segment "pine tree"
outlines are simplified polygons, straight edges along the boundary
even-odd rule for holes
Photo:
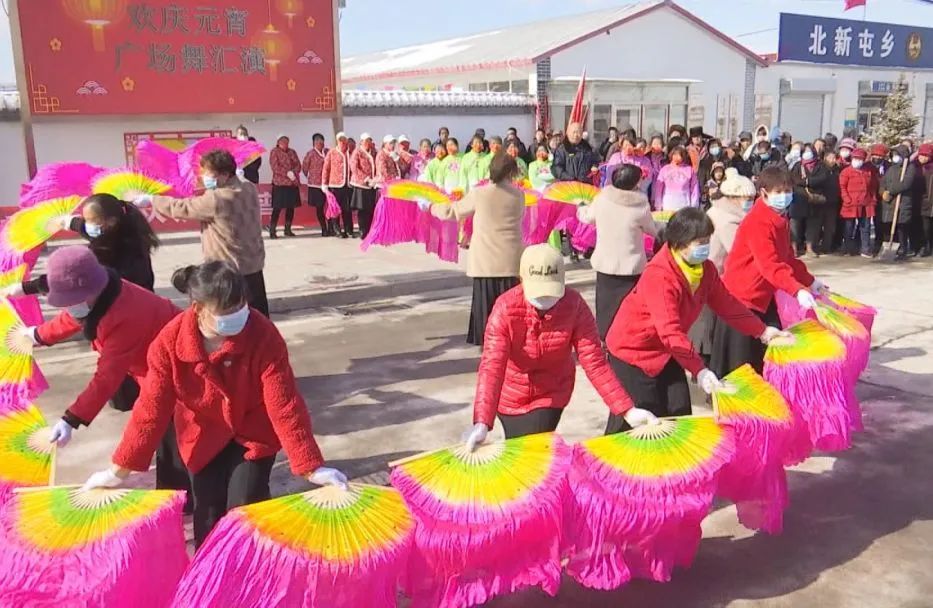
[[[865,139],[872,143],[882,143],[889,146],[895,146],[899,144],[906,138],[914,136],[920,119],[913,113],[913,95],[908,92],[908,86],[906,81],[902,76],[894,92],[887,97],[884,107],[880,114],[879,120],[871,130],[866,135]]]

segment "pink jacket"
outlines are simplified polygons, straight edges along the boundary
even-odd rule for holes
[[[607,162],[607,183],[611,183],[612,173],[618,165],[625,164],[630,164],[638,166],[642,171],[642,179],[639,185],[639,190],[646,195],[654,177],[651,163],[647,157],[643,156],[625,156],[621,151],[612,155]]]
[[[302,165],[302,171],[307,178],[308,185],[316,188],[320,188],[324,171],[325,159],[328,153],[327,148],[320,152],[313,147],[305,156]]]
[[[690,164],[675,165],[671,164],[662,167],[653,185],[652,204],[654,210],[666,210],[675,211],[688,207],[698,207],[700,196],[697,175]]]
[[[376,163],[374,154],[359,147],[353,152],[350,158],[350,184],[355,187],[360,188],[373,188],[372,182],[376,176]],[[369,179],[369,183],[365,182]]]

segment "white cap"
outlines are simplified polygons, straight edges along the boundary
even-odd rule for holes
[[[367,140],[371,140],[373,139],[371,135],[369,133],[365,132],[360,136],[359,142],[360,141],[361,142]]]
[[[555,297],[560,298],[564,296],[565,290],[565,269],[563,257],[560,252],[547,244],[533,245],[525,249],[520,261],[520,275],[524,293],[527,298]]]
[[[406,142],[410,143],[410,140],[404,135],[400,135],[397,140],[399,143]]]
[[[389,134],[385,135],[382,141],[384,145],[385,144],[397,141],[395,137]]]
[[[279,134],[276,139],[277,142],[283,138],[291,139],[286,135],[284,134]]]
[[[342,131],[336,134],[336,140],[342,140],[348,139],[346,133]]]

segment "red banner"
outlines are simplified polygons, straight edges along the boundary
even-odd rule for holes
[[[84,115],[202,113],[329,112],[336,110],[335,61],[332,1],[326,0],[138,0],[18,0],[30,107],[36,116],[79,114]]]

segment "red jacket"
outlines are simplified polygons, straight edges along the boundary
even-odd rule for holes
[[[291,187],[300,185],[299,175],[302,169],[302,164],[296,152],[289,147],[286,151],[277,146],[270,153],[270,164],[273,176],[272,180],[272,184],[276,186],[286,186]],[[295,175],[295,179],[288,178],[288,172],[292,171]]]
[[[112,280],[98,302],[112,293],[116,297],[102,313],[96,307],[82,325],[65,311],[37,328],[36,337],[41,344],[52,345],[63,341],[80,332],[92,318],[96,320],[96,333],[91,343],[93,350],[99,354],[96,371],[87,386],[68,409],[65,416],[70,422],[88,425],[94,420],[106,403],[116,392],[127,375],[131,375],[137,382],[142,383],[148,371],[146,355],[149,346],[166,324],[180,312],[170,301],[124,280]]]
[[[326,150],[319,151],[313,147],[306,154],[302,163],[302,171],[305,175],[309,186],[317,188],[320,188],[322,182],[323,170],[325,165],[325,161],[328,151]]]
[[[353,153],[350,158],[350,182],[352,186],[360,188],[373,188],[371,181],[375,179],[376,173],[375,154],[358,147]],[[365,180],[371,180],[368,185]]]
[[[342,152],[338,147],[330,150],[325,157],[322,170],[321,183],[326,186],[333,188],[337,188],[349,186],[350,178],[350,156],[348,152]]]
[[[299,475],[307,474],[322,465],[322,457],[314,438],[307,406],[297,389],[285,342],[272,322],[252,309],[245,329],[240,334],[224,341],[220,349],[210,355],[206,352],[194,310],[188,309],[167,325],[148,350],[149,371],[123,437],[113,456],[113,463],[134,471],[147,471],[154,452],[173,418],[181,457],[190,472],[197,473],[233,440],[246,448],[245,459],[252,460],[273,456],[284,446],[293,472]]]
[[[486,327],[483,353],[479,368],[474,406],[474,421],[493,427],[497,411],[506,415],[518,415],[542,408],[562,409],[568,405],[575,385],[575,365],[572,355],[575,349],[581,365],[591,382],[614,414],[622,414],[633,406],[631,399],[619,383],[608,364],[600,342],[594,316],[579,292],[568,288],[564,297],[550,310],[542,313],[526,302],[522,286],[518,286],[498,297]]]
[[[867,217],[874,217],[879,188],[879,179],[877,170],[867,162],[860,170],[849,166],[842,170],[839,178],[841,201],[840,217],[848,219]]]
[[[729,291],[747,307],[762,313],[768,310],[777,288],[793,295],[813,284],[814,278],[808,271],[805,264],[795,257],[787,219],[771,209],[762,200],[758,200],[740,224],[737,230],[732,250],[726,260],[723,276],[723,282]]]
[[[767,329],[763,323],[724,288],[713,262],[704,262],[702,279],[696,292],[692,292],[682,271],[666,244],[647,265],[635,289],[622,303],[607,335],[607,347],[614,357],[639,368],[652,377],[657,377],[672,358],[694,376],[706,366],[696,352],[687,333],[700,314],[704,305],[708,305],[719,317],[739,331],[750,336],[759,336]]]
[[[383,150],[380,150],[376,157],[376,176],[380,183],[386,183],[400,178],[400,168],[398,163],[394,160],[390,154]]]

